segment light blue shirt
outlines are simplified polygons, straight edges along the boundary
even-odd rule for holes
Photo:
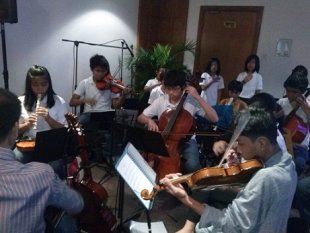
[[[82,198],[77,192],[70,188],[56,176],[53,170],[49,165],[41,163],[33,162],[27,164],[23,164],[15,160],[15,155],[11,150],[0,147],[0,229],[0,233],[43,233],[45,229],[44,212],[47,206],[52,205],[63,209],[71,214],[80,212],[83,208],[84,203]]]
[[[286,232],[286,228],[292,201],[295,192],[297,181],[297,177],[294,164],[291,155],[286,152],[279,151],[268,160],[265,164],[265,168],[259,170],[245,187],[244,189],[240,191],[232,203],[226,208],[222,210],[207,206],[201,217],[199,224],[196,227],[196,232],[200,233],[213,232],[226,232],[232,233],[236,232],[269,233],[282,233]]]

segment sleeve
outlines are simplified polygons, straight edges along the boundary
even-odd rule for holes
[[[65,114],[68,113],[68,108],[66,103],[63,98],[59,96],[55,96],[55,98],[57,99],[56,102],[57,106],[58,104],[57,109],[57,118],[55,120],[60,123],[65,125],[66,123],[66,121]]]
[[[155,94],[156,96],[155,89],[153,89],[153,91],[152,89],[148,100],[148,104],[152,104],[152,103],[156,98]]]
[[[143,114],[148,117],[152,117],[151,118],[155,116],[160,117],[159,111],[161,104],[162,98],[158,98],[154,100],[154,102],[145,109],[144,108]]]
[[[238,195],[234,201],[226,208],[222,210],[207,206],[201,217],[199,224],[197,227],[198,229],[203,228],[210,228],[214,231],[211,232],[244,232],[245,228],[249,233],[260,219],[264,219],[266,210],[266,206],[270,206],[273,201],[272,198],[267,198],[273,196],[271,188],[273,184],[269,182],[265,175],[259,174],[260,170],[256,175],[256,179],[253,178],[241,192]],[[268,195],[268,193],[272,193]]]
[[[263,90],[263,80],[261,75],[259,74],[257,74],[258,81],[256,90]]]
[[[75,91],[74,90],[74,94],[78,95],[82,97],[86,97],[85,96],[86,83],[87,79],[85,79],[81,81],[78,85]]]
[[[244,79],[244,72],[240,72],[242,73],[238,73],[240,74],[238,75],[236,80],[242,82]]]
[[[29,117],[28,113],[24,106],[24,98],[22,97],[17,98],[20,100],[21,104],[21,114],[19,119],[19,123],[22,124],[26,122],[26,121]]]
[[[64,210],[70,214],[75,214],[81,212],[84,206],[84,202],[82,196],[76,191],[69,187],[69,186],[59,179],[57,175],[55,175],[51,185],[52,192],[50,197],[49,200],[49,204],[53,206],[55,206]]]

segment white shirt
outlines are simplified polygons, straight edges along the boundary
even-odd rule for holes
[[[78,86],[74,92],[74,94],[81,96],[81,98],[88,99],[96,99],[97,103],[93,106],[92,106],[86,103],[85,104],[84,108],[84,112],[101,112],[115,110],[113,109],[112,108],[112,99],[117,98],[121,95],[120,94],[116,94],[111,92],[108,88],[108,90],[100,90],[97,88],[92,76],[90,76],[90,77],[81,81]]]
[[[148,87],[153,86],[157,84],[159,84],[159,80],[156,78],[148,80],[146,84],[145,83],[145,87]]]
[[[66,121],[65,114],[68,113],[68,108],[63,98],[57,95],[54,95],[55,103],[53,107],[48,109],[48,113],[50,116],[52,118],[58,122],[64,125],[66,124]],[[50,125],[45,121],[43,117],[38,116],[36,129],[31,129],[27,131],[22,135],[27,136],[28,136],[32,138],[35,138],[37,132],[43,131],[51,129]],[[30,114],[35,111],[35,107],[32,109],[34,110],[29,112],[25,109],[24,104],[25,96],[21,96],[17,98],[21,101],[22,112],[21,110],[21,115],[19,121],[20,124],[25,123],[28,119]],[[47,102],[47,96],[46,96],[40,101],[40,106],[45,107]]]
[[[169,101],[169,96],[167,95],[163,95],[155,100],[154,102],[143,111],[144,116],[152,117],[157,116],[159,119],[163,112],[167,110],[175,110],[179,103],[173,104],[172,105]],[[202,116],[206,115],[205,114],[200,107],[198,103],[192,96],[188,95],[185,101],[183,108],[186,110],[193,116],[196,114],[198,114]]]
[[[218,96],[218,91],[222,89],[224,89],[224,82],[223,77],[219,75],[220,76],[216,76],[213,78],[218,78],[218,80],[214,82],[204,90],[201,91],[201,97],[212,106],[216,105],[217,104]],[[212,81],[213,79],[208,73],[204,72],[201,76],[201,78],[204,80],[198,84],[200,85],[205,85]]]
[[[254,96],[256,91],[261,91],[263,88],[263,84],[262,77],[259,73],[255,72],[253,73],[252,74],[252,79],[247,82],[244,84],[243,85],[243,89],[239,96],[243,98],[250,98]],[[236,80],[242,82],[245,78],[247,76],[247,72],[243,72],[239,74]]]
[[[148,104],[152,104],[154,100],[161,96],[163,96],[165,94],[162,90],[162,85],[161,85],[159,86],[158,86],[151,90],[150,96],[149,97]]]
[[[281,106],[284,113],[284,116],[287,116],[293,109],[293,108],[289,101],[287,97],[286,98],[282,98],[277,101],[277,103]],[[296,115],[300,117],[303,121],[305,123],[307,123],[308,122],[306,113],[300,108],[298,108],[297,112],[296,110]],[[310,136],[309,129],[308,132],[305,138],[300,145],[302,145],[308,148],[309,144]],[[307,101],[308,105],[310,105],[310,101],[308,96]]]

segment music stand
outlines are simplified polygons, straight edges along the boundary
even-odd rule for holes
[[[75,150],[74,148],[73,141],[69,135],[67,128],[63,127],[64,128],[59,128],[38,132],[37,132],[35,141],[36,141],[35,145],[34,156],[33,160],[38,162],[49,163],[49,162],[64,158],[64,155],[73,155]]]
[[[128,141],[132,143],[136,148],[143,151],[152,153],[164,156],[169,156],[164,140],[161,134],[157,132],[147,130],[142,128],[136,127],[129,127],[128,132]]]

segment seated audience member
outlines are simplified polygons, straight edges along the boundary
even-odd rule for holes
[[[218,58],[211,58],[208,62],[205,72],[201,75],[202,82],[198,84],[201,86],[201,97],[212,106],[216,105],[219,101],[221,98],[221,93],[224,88],[224,80],[223,78],[220,74],[221,71],[221,67],[220,62]]]
[[[213,108],[206,102],[204,101],[193,86],[186,86],[186,81],[187,75],[184,71],[171,70],[167,72],[164,78],[164,82],[166,94],[158,98],[138,116],[137,121],[141,124],[146,125],[147,129],[153,131],[159,131],[159,128],[157,124],[152,118],[157,116],[159,120],[164,113],[167,114],[167,111],[175,110],[177,107],[184,93],[188,93],[183,106],[186,111],[192,116],[198,113],[206,118],[212,122],[216,122],[218,119],[217,115]],[[193,137],[186,141],[183,145],[180,145],[184,170],[185,173],[197,171],[201,167],[199,159],[199,154],[196,139]],[[182,124],[191,124],[188,122],[182,122]]]
[[[268,232],[279,233],[286,232],[287,221],[289,216],[290,209],[296,186],[297,181],[297,177],[292,157],[287,152],[283,152],[279,147],[276,140],[277,136],[277,124],[274,117],[268,112],[263,109],[253,107],[249,107],[250,115],[250,119],[238,138],[237,151],[245,160],[256,159],[261,161],[265,164],[238,193],[236,197],[226,208],[219,209],[208,204],[208,200],[200,202],[190,197],[181,185],[173,184],[170,179],[178,178],[179,174],[170,174],[160,181],[166,191],[178,198],[181,202],[190,208],[200,216],[200,220],[197,225],[192,222],[178,232],[195,232],[207,232]]]
[[[54,92],[50,75],[48,71],[44,66],[34,65],[27,70],[25,85],[25,91],[24,95],[19,97],[20,103],[21,101],[22,111],[19,121],[19,136],[22,138],[35,138],[37,132],[64,127],[66,122],[65,115],[68,111],[67,106],[63,98],[59,96]],[[34,151],[22,151],[17,148],[14,151],[16,155],[16,159],[23,163],[31,162],[33,159]],[[57,161],[51,161],[51,164],[55,170],[55,171],[61,178],[65,178],[64,169],[64,165],[62,159]]]
[[[166,72],[166,69],[162,67],[159,67],[156,71],[156,77],[152,79],[149,79],[145,85],[144,88],[144,92],[150,92],[155,88],[161,85]]]
[[[239,74],[236,80],[241,82],[243,83],[243,87],[242,91],[239,96],[242,100],[244,100],[248,105],[248,100],[256,94],[262,91],[263,89],[263,82],[262,77],[259,73],[260,67],[260,61],[258,56],[254,54],[248,56],[245,62],[244,67],[244,71]]]
[[[229,98],[223,99],[220,102],[221,105],[232,105],[234,113],[236,113],[241,110],[247,107],[247,104],[239,98],[240,93],[242,92],[243,86],[242,82],[240,82],[236,80],[231,80],[233,81],[230,81],[227,88],[228,88],[228,90]]]
[[[307,76],[299,72],[293,72],[286,80],[284,83],[284,87],[286,91],[286,97],[280,99],[276,102],[282,107],[284,118],[282,127],[287,130],[291,131],[293,144],[294,158],[298,175],[300,175],[303,171],[306,163],[309,159],[308,152],[309,140],[310,136],[308,128],[310,123],[310,100],[303,95],[306,91],[308,87],[309,82]],[[294,118],[287,118],[291,112],[295,110],[296,108],[295,115],[301,119],[296,125],[294,122]],[[295,132],[298,132],[298,135],[303,135],[303,137],[299,137],[297,141],[294,137]]]
[[[15,95],[6,90],[0,88],[0,163],[1,167],[0,174],[0,207],[1,211],[0,218],[0,232],[11,233],[34,232],[45,232],[45,226],[44,213],[47,206],[54,206],[63,209],[69,214],[76,214],[83,210],[84,203],[82,198],[77,192],[70,188],[62,181],[58,177],[54,172],[50,165],[41,163],[34,162],[23,164],[16,160],[14,152],[10,149],[14,146],[18,134],[19,126],[18,122],[21,112],[21,103]],[[67,228],[58,229],[54,232],[76,232],[77,230],[73,220],[67,225],[63,221],[68,218],[63,218],[59,225]]]

